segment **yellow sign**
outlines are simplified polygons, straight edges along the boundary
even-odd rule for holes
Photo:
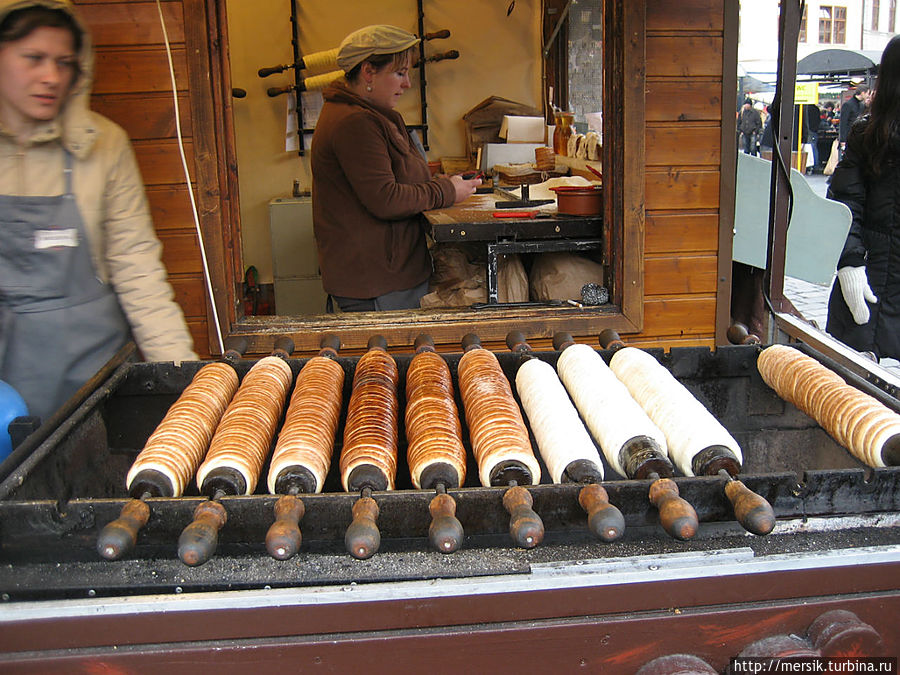
[[[802,83],[795,83],[795,87],[794,104],[818,104],[818,82],[804,82]]]

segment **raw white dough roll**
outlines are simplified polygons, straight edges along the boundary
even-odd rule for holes
[[[540,466],[532,450],[526,427],[508,381],[495,355],[491,351],[476,347],[465,353],[460,360],[458,368],[460,390],[475,457],[479,468],[479,478],[483,487],[491,486],[490,475],[496,466],[505,461],[517,461],[526,466],[531,474],[531,484],[539,484],[541,475]]]
[[[742,463],[742,452],[737,442],[700,401],[651,355],[637,348],[627,347],[617,351],[611,359],[610,368],[625,385],[636,401],[641,405],[652,420],[664,432],[671,460],[685,476],[693,476],[692,461],[695,455],[710,446],[720,445],[732,450],[739,463]]]
[[[207,452],[219,421],[238,387],[239,379],[233,368],[226,363],[209,363],[200,369],[169,410],[148,440],[127,474],[126,487],[130,490],[134,479],[142,470],[155,470],[167,477],[174,490],[174,497],[181,496]]]
[[[298,375],[283,426],[278,438],[268,474],[267,485],[270,493],[274,494],[278,475],[284,469],[291,466],[303,466],[316,478],[315,492],[321,492],[331,461],[340,412],[344,373],[343,369],[335,360],[321,356],[317,356],[310,359],[303,367]]]
[[[282,358],[269,356],[261,359],[246,374],[237,393],[222,418],[211,444],[206,458],[197,471],[197,485],[201,489],[206,476],[215,468],[229,468],[239,472],[245,480],[245,494],[249,495],[254,491],[273,439],[293,377],[290,367]]]
[[[601,448],[607,460],[617,473],[624,477],[626,473],[621,463],[620,451],[628,441],[639,436],[646,436],[656,441],[662,454],[667,454],[666,438],[597,352],[588,345],[574,344],[563,350],[557,362],[560,377],[582,416]]]
[[[553,367],[545,362],[532,358],[521,364],[516,375],[516,385],[519,397],[528,419],[542,457],[555,483],[561,483],[563,474],[567,466],[577,460],[587,460],[595,465],[599,479],[603,478],[602,462],[594,444]]]

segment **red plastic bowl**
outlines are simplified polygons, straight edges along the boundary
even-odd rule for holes
[[[558,213],[570,215],[601,215],[603,210],[603,195],[602,186],[561,186],[549,188],[557,194],[557,209]]]

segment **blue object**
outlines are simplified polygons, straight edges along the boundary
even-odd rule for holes
[[[0,380],[0,461],[4,460],[12,451],[12,442],[8,430],[9,425],[15,418],[28,415],[28,410],[24,400],[13,387],[4,381]]]

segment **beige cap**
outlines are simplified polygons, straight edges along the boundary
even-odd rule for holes
[[[337,64],[345,73],[349,73],[352,69],[372,55],[391,54],[402,52],[418,43],[420,39],[413,34],[391,25],[372,25],[360,29],[348,35],[340,44],[337,59]]]

